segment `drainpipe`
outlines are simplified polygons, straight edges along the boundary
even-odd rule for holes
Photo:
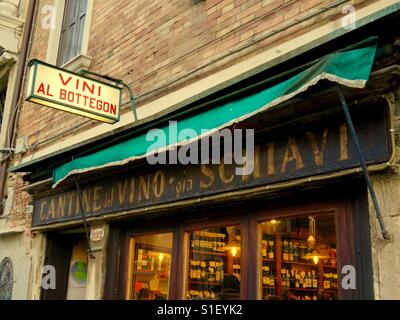
[[[11,102],[11,115],[10,122],[7,128],[8,133],[6,136],[6,143],[5,148],[11,149],[13,144],[12,137],[14,136],[14,132],[16,128],[17,116],[16,108],[18,108],[18,105],[21,94],[25,69],[27,61],[29,46],[31,38],[37,0],[30,0],[29,2],[24,31],[22,38],[21,48],[19,58],[16,74],[16,83]],[[6,159],[0,162],[0,216],[3,214],[4,208],[5,187],[7,178],[7,173],[9,162],[8,157]]]

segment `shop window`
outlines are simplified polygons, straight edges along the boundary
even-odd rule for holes
[[[72,246],[72,252],[70,260],[70,264],[66,300],[85,300],[86,291],[88,268],[88,262],[87,243],[85,238],[81,238],[73,241]]]
[[[337,269],[335,216],[326,214],[302,217],[278,219],[261,223],[262,229],[261,255],[262,259],[261,281],[262,289],[262,298],[266,300],[278,299],[301,300],[332,300],[338,298],[338,276]]]
[[[130,299],[137,300],[163,300],[168,299],[170,282],[172,253],[173,233],[160,233],[162,234],[145,235],[137,236],[131,238],[131,253],[130,260],[132,272],[130,281],[128,282],[132,284],[128,290],[128,295]]]
[[[60,67],[80,54],[82,50],[82,46],[84,31],[85,23],[87,12],[87,0],[66,0],[64,10],[64,15],[62,24],[61,29],[57,63]]]
[[[229,226],[231,227],[203,229],[190,232],[190,239],[188,283],[188,290],[187,295],[188,299],[197,300],[205,299],[210,300],[233,300],[240,299],[241,261],[241,230],[239,226]]]

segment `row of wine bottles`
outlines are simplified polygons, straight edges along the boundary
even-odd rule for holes
[[[225,252],[225,241],[226,235],[222,233],[218,233],[202,231],[193,231],[191,238],[191,246],[192,250],[208,251],[215,252]]]
[[[165,271],[166,267],[167,269],[169,265],[169,256],[165,254],[159,255],[161,254],[151,254],[146,250],[142,249],[138,249],[136,265],[137,265],[137,270],[140,271]]]
[[[223,261],[205,260],[191,260],[190,265],[190,279],[193,280],[201,281],[218,282],[223,280],[224,276],[224,265]]]
[[[188,298],[192,300],[201,299],[206,299],[215,300],[219,298],[219,293],[211,290],[190,290],[188,293]]]

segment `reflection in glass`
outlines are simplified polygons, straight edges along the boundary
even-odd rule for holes
[[[172,244],[173,238],[172,233],[162,233],[164,234],[144,235],[131,238],[131,249],[133,253],[133,269],[131,282],[133,285],[130,289],[130,298],[134,300],[164,300],[168,298],[170,279]]]
[[[231,300],[240,299],[241,264],[240,260],[241,256],[241,230],[239,226],[233,226],[229,227],[203,229],[190,232],[190,242],[188,291],[187,295],[188,299],[197,300],[205,299],[210,300]]]
[[[305,300],[319,300],[323,299],[332,300],[338,298],[338,277],[337,270],[335,218],[333,214],[317,214],[311,216],[270,220],[262,223],[261,255],[262,259],[262,298],[268,300],[276,299]]]

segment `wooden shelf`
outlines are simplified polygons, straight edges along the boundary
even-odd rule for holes
[[[204,281],[189,281],[189,284],[207,285],[216,286],[220,286],[221,284],[220,282],[216,282]]]
[[[337,269],[337,266],[327,265],[323,265],[323,268],[326,268]]]
[[[276,260],[274,259],[263,258],[262,261],[265,262],[271,262],[276,263]]]
[[[284,264],[289,264],[300,265],[314,267],[318,268],[317,267],[319,266],[313,263],[304,262],[288,261],[283,261],[282,259],[281,263]]]
[[[138,270],[140,271],[135,271],[135,274],[138,275],[145,275],[156,274],[165,273],[169,274],[168,273],[167,271],[163,271],[153,270],[155,271],[149,270]]]
[[[322,291],[333,293],[339,294],[338,293],[338,289],[322,289]]]
[[[227,256],[227,253],[218,252],[208,251],[204,251],[192,250],[191,253],[194,254],[208,255],[219,256]]]
[[[292,290],[297,291],[309,291],[316,292],[319,290],[316,288],[294,288],[286,287],[282,287],[282,289],[288,291]]]

